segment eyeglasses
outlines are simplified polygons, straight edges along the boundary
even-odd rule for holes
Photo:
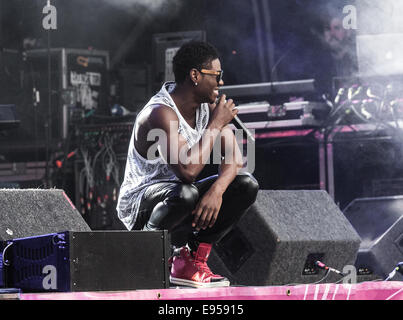
[[[222,81],[223,75],[223,70],[218,71],[212,70],[202,69],[198,71],[203,74],[215,75],[217,83],[220,83]]]

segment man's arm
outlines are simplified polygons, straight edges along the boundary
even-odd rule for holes
[[[223,194],[229,185],[234,179],[240,170],[243,166],[243,161],[242,154],[240,150],[233,132],[227,125],[221,132],[221,153],[223,157],[219,170],[218,178],[217,179],[211,188],[215,189],[222,194]]]
[[[171,167],[178,178],[187,183],[194,182],[196,178],[205,166],[206,162],[209,158],[216,140],[221,134],[222,128],[231,121],[238,111],[234,108],[234,104],[232,100],[225,101],[225,96],[223,96],[218,104],[213,111],[210,121],[199,142],[189,148],[186,141],[183,136],[178,133],[179,121],[175,111],[168,107],[161,105],[154,108],[151,112],[149,118],[149,129],[160,129],[166,134],[166,139],[158,142],[158,150],[160,154]]]
[[[225,127],[221,132],[221,149],[223,157],[219,170],[218,178],[216,180],[200,201],[193,212],[194,216],[192,226],[198,230],[213,226],[216,221],[222,202],[222,196],[230,184],[232,182],[243,165],[242,153],[241,152],[236,141],[234,134],[229,127]]]

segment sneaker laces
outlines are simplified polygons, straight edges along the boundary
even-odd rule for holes
[[[191,254],[192,259],[194,262],[196,267],[201,271],[205,273],[206,273],[207,276],[214,276],[214,273],[212,272],[207,264],[207,260],[205,259],[196,259],[195,254],[196,256],[196,252],[194,250]]]

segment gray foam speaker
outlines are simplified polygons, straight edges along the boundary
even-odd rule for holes
[[[353,200],[344,210],[344,213],[358,233],[362,239],[356,262],[356,267],[360,276],[369,276],[373,275],[379,279],[385,279],[388,275],[394,269],[398,262],[403,261],[403,196],[391,196],[387,197],[363,198]],[[403,276],[397,273],[392,280],[403,280]]]
[[[315,261],[320,260],[328,266],[342,271],[345,265],[354,265],[361,239],[357,233],[326,191],[308,191],[304,190],[288,191],[260,190],[256,202],[240,220],[235,228],[216,244],[209,261],[212,270],[228,277],[233,285],[282,285],[300,283],[311,283],[321,280],[325,275],[324,271],[316,268]],[[330,275],[323,282],[332,282],[342,279],[338,274]]]
[[[8,240],[66,231],[91,231],[88,225],[63,190],[55,189],[0,189],[0,240]]]

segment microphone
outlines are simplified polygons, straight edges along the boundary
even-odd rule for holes
[[[240,129],[244,131],[249,139],[253,142],[255,142],[255,138],[254,136],[245,125],[239,118],[236,114],[231,122],[237,129]],[[218,96],[215,103],[218,104],[218,102],[220,98]],[[225,101],[226,103],[226,100]]]
[[[249,139],[253,142],[255,142],[255,138],[253,135],[245,125],[239,118],[236,114],[231,122],[232,122],[237,129],[240,129],[244,131]]]

